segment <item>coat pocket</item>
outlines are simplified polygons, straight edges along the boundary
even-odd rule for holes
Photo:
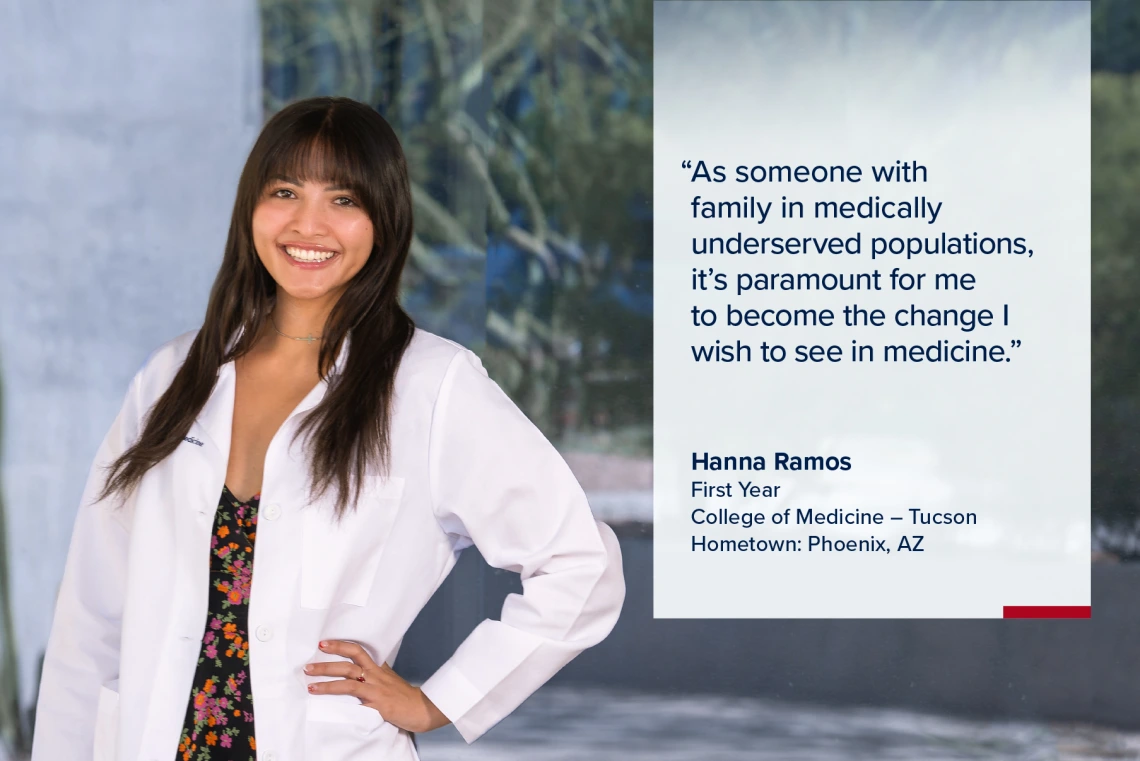
[[[406,754],[392,755],[401,746],[401,732],[399,728],[385,721],[376,710],[362,704],[351,696],[331,695],[307,696],[306,703],[306,761],[365,761],[381,758],[404,758]]]
[[[333,497],[324,498],[303,509],[300,607],[310,609],[322,609],[337,604],[363,606],[367,604],[372,589],[382,553],[401,503],[405,482],[403,478],[383,479],[373,476],[366,479],[362,489],[360,501],[337,522],[333,512]]]
[[[100,686],[97,702],[94,732],[94,738],[93,761],[118,761],[119,711],[118,680]]]

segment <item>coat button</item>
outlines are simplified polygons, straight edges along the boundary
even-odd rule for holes
[[[256,635],[259,640],[263,641],[267,641],[271,639],[273,635],[272,628],[261,624],[256,630]]]
[[[275,761],[276,756],[273,752],[269,752],[264,755],[264,761]]]
[[[281,515],[281,507],[276,503],[271,503],[265,507],[263,514],[267,520],[275,520]]]

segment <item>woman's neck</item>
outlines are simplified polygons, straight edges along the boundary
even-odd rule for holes
[[[325,328],[325,324],[335,302],[327,299],[315,300],[300,300],[290,297],[286,294],[279,293],[275,306],[271,314],[271,319],[276,330],[288,336],[300,338],[311,336],[315,337],[314,345],[320,340]]]
[[[258,341],[257,350],[291,364],[297,361],[307,364],[316,362],[324,337],[326,322],[335,300],[331,299],[311,300],[295,299],[280,291],[275,305]]]

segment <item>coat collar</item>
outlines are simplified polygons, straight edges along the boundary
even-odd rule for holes
[[[231,441],[236,381],[235,365],[232,360],[220,366],[213,391],[197,417],[196,423],[227,459]],[[311,409],[321,402],[328,388],[328,380],[322,378],[290,414],[283,425],[293,417]],[[346,334],[339,351],[330,375],[338,374],[343,371],[349,353],[350,334]],[[227,344],[227,351],[233,347],[240,338],[244,329],[240,326]]]

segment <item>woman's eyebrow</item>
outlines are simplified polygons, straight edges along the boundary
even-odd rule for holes
[[[281,181],[300,187],[302,183],[292,177],[281,175],[276,175],[271,178],[271,181]],[[325,187],[325,191],[329,192],[350,191],[353,190],[346,186],[335,184],[330,184]]]

